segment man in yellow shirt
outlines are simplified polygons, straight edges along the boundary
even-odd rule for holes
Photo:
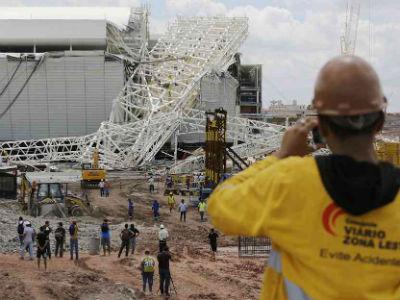
[[[204,216],[206,209],[207,206],[205,201],[203,199],[201,200],[200,201],[198,205],[198,210],[200,214],[200,221],[203,222],[204,222]]]
[[[169,207],[170,211],[170,213],[172,212],[175,206],[176,201],[172,192],[170,192],[168,197],[167,199],[167,203]]]
[[[281,147],[276,153],[224,182],[214,191],[208,202],[208,212],[215,226],[226,234],[248,236],[270,236],[273,242],[260,299],[271,300],[391,300],[400,299],[400,197],[398,193],[400,184],[400,171],[391,164],[378,161],[373,144],[375,136],[383,127],[386,105],[377,74],[367,62],[355,56],[343,56],[332,59],[321,69],[316,82],[313,104],[318,114],[317,118],[310,118],[300,122],[286,132],[283,138]],[[308,139],[310,131],[317,126],[331,151],[332,155],[311,157]]]

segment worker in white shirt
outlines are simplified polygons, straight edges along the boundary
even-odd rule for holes
[[[160,229],[158,233],[159,245],[159,251],[162,252],[167,245],[167,239],[169,238],[169,234],[167,229],[165,228],[163,224],[161,224],[160,227]]]

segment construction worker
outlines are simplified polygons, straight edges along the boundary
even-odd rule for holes
[[[162,295],[170,296],[169,291],[170,281],[171,279],[169,261],[171,260],[171,256],[169,252],[169,249],[166,245],[165,248],[158,254],[157,258],[159,265],[160,287],[161,296]]]
[[[169,235],[168,231],[164,226],[162,223],[160,226],[160,229],[158,233],[159,247],[159,252],[162,252],[165,247],[167,247],[167,241],[169,237]]]
[[[184,199],[182,199],[178,209],[180,213],[180,222],[182,222],[182,219],[185,223],[186,221],[187,205],[185,203]]]
[[[130,231],[131,237],[130,235],[130,240],[131,254],[133,255],[135,251],[136,247],[136,240],[140,233],[138,229],[136,228],[134,224],[131,224],[129,229]]]
[[[30,260],[33,260],[33,242],[35,238],[35,232],[31,225],[31,223],[27,221],[25,221],[25,224],[23,236],[23,245],[20,250],[20,258],[23,259],[24,259],[25,249],[28,249]]]
[[[22,217],[20,215],[17,227],[17,232],[20,244],[20,250],[23,246],[24,242],[24,221]]]
[[[167,203],[169,207],[170,211],[170,213],[171,213],[175,206],[176,201],[172,192],[170,192],[167,198]]]
[[[149,188],[149,192],[152,193],[155,191],[154,183],[154,179],[153,176],[149,176],[151,177],[148,179]]]
[[[186,189],[189,190],[190,189],[191,181],[191,176],[189,175],[187,175],[185,180],[186,184]]]
[[[217,247],[217,240],[219,236],[217,232],[216,232],[214,228],[211,228],[210,232],[208,236],[208,237],[210,244],[212,252],[212,257],[215,262],[216,257]]]
[[[66,231],[63,226],[63,223],[59,221],[58,226],[55,231],[55,239],[56,243],[55,250],[55,256],[57,257],[58,253],[62,259],[63,256],[65,239],[66,235]]]
[[[100,184],[99,182],[100,195],[102,198],[105,194],[104,193],[105,184],[104,179],[101,179]]]
[[[111,183],[107,180],[105,180],[104,183],[104,197],[109,197],[110,195]]]
[[[51,257],[51,251],[50,238],[50,234],[52,231],[52,227],[51,229],[49,221],[45,221],[44,230],[44,231],[46,235],[47,240],[46,247],[47,255],[50,261]]]
[[[159,212],[160,206],[160,205],[157,200],[153,200],[152,206],[153,216],[154,221],[158,221],[160,216]]]
[[[103,253],[105,257],[106,255],[106,250],[110,256],[111,252],[110,239],[111,238],[109,225],[108,223],[108,219],[104,218],[103,222],[100,227],[101,231],[101,244],[103,249]]]
[[[204,200],[205,199],[201,199],[198,205],[198,210],[200,214],[201,220],[202,223],[204,220],[204,216],[206,209],[207,206]]]
[[[153,280],[154,276],[155,266],[155,259],[150,256],[150,252],[149,250],[145,250],[145,256],[142,260],[141,264],[141,268],[143,284],[143,293],[146,293],[146,286],[148,283],[149,290],[151,294],[152,292]]]
[[[129,198],[128,201],[128,217],[129,221],[132,221],[133,217],[134,209],[134,205],[133,200]]]
[[[78,260],[79,253],[78,240],[78,235],[79,229],[76,221],[74,220],[72,220],[70,226],[69,225],[70,243],[70,259],[73,260],[73,254],[75,251],[75,259]]]
[[[127,224],[125,224],[124,228],[121,232],[120,234],[121,244],[120,249],[118,254],[118,258],[120,258],[122,252],[125,247],[125,257],[128,257],[129,251],[129,244],[131,236],[131,233],[129,229],[129,225]]]
[[[210,198],[208,211],[215,226],[228,234],[248,236],[270,236],[273,246],[265,276],[261,299],[291,300],[296,299],[342,300],[359,299],[400,299],[398,242],[400,234],[398,223],[400,217],[399,170],[389,163],[378,161],[373,144],[375,136],[383,127],[386,104],[376,72],[366,61],[355,56],[341,56],[331,60],[321,69],[316,82],[313,105],[318,114],[318,118],[309,118],[296,124],[285,133],[280,149],[274,154],[227,180],[214,191]],[[310,153],[308,135],[317,125],[332,154],[314,157],[305,155]]]
[[[42,256],[44,262],[45,272],[47,269],[47,255],[48,253],[47,246],[49,242],[47,235],[45,231],[46,230],[45,227],[47,226],[42,226],[40,227],[40,231],[37,235],[37,263],[39,270],[40,268],[40,261]]]

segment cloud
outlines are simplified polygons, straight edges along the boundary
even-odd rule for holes
[[[166,0],[166,6],[169,11],[178,14],[188,14],[197,16],[218,15],[224,15],[227,11],[227,7],[222,3],[216,1],[210,0]]]

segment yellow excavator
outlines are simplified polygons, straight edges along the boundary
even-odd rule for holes
[[[92,157],[93,161],[92,163],[83,163],[82,166],[82,174],[81,187],[84,188],[94,188],[98,187],[99,182],[106,179],[106,170],[103,169],[99,167],[99,154],[98,150],[95,150]]]

